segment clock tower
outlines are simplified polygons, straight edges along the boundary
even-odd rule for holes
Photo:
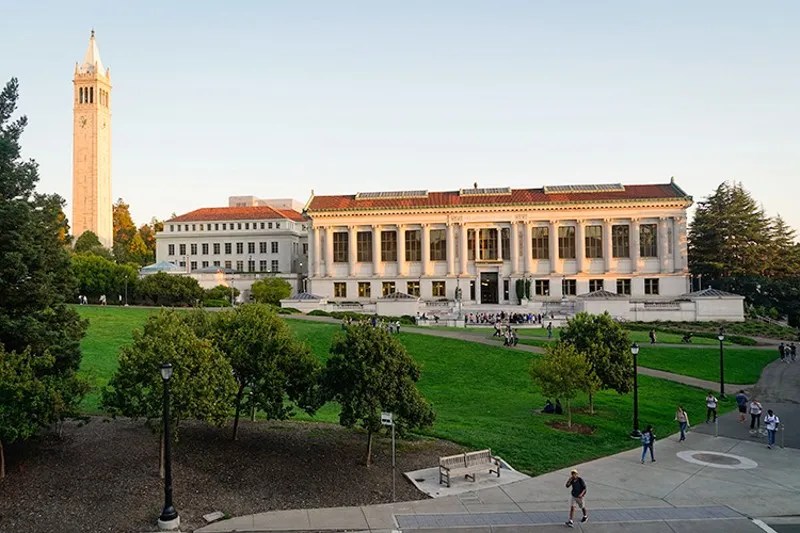
[[[111,189],[111,93],[110,70],[103,68],[93,29],[82,65],[76,64],[73,82],[74,87],[73,106],[73,161],[72,234],[76,239],[86,231],[93,231],[105,247],[111,248],[113,244],[113,231]]]

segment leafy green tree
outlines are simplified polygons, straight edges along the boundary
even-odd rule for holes
[[[138,233],[129,211],[129,204],[125,203],[121,197],[112,207],[113,229],[113,251],[115,259],[120,263],[133,262],[137,262],[130,257],[129,252],[131,240]]]
[[[374,433],[382,429],[380,414],[385,411],[394,413],[396,429],[402,433],[408,429],[432,426],[435,417],[432,407],[415,386],[420,376],[420,369],[399,341],[382,328],[373,328],[367,324],[356,324],[347,327],[344,335],[338,334],[334,339],[330,350],[331,356],[328,360],[322,376],[323,399],[336,401],[341,407],[339,418],[340,424],[346,427],[358,425],[368,432],[366,460],[367,467],[372,463],[372,441]]]
[[[134,330],[132,343],[121,348],[119,355],[119,364],[102,396],[103,407],[113,416],[124,416],[137,419],[142,418],[149,422],[160,420],[162,413],[162,396],[163,386],[160,370],[162,363],[172,363],[173,375],[170,382],[171,394],[171,404],[170,415],[173,421],[176,434],[181,420],[194,419],[221,426],[227,418],[231,398],[235,391],[236,385],[229,362],[210,340],[202,338],[196,334],[197,322],[192,313],[179,313],[173,310],[162,310],[159,314],[149,317],[142,330]]]
[[[89,230],[87,230],[76,239],[75,242],[74,250],[76,254],[89,254],[98,256],[110,260],[114,258],[113,254],[100,243],[99,239],[95,233]]]
[[[580,312],[567,321],[566,327],[561,330],[560,336],[561,342],[573,346],[577,352],[586,358],[593,374],[597,379],[597,389],[612,389],[623,395],[631,390],[633,375],[633,362],[630,350],[631,345],[628,334],[607,312],[597,315]],[[590,407],[593,413],[593,390],[589,393]]]
[[[293,406],[285,401],[289,400],[309,414],[313,413],[317,406],[317,380],[319,372],[319,363],[311,354],[308,347],[298,341],[284,320],[268,307],[259,303],[237,307],[234,311],[216,313],[213,337],[215,346],[224,353],[230,362],[238,386],[234,402],[235,415],[232,438],[237,439],[239,419],[245,393],[249,391],[247,398],[250,408],[262,410],[269,419],[286,419],[293,415]]]
[[[144,266],[149,263],[150,255],[148,250],[140,234],[139,233],[135,233],[127,245],[126,254],[127,262],[135,264],[139,266]]]
[[[226,286],[221,284],[205,291],[205,300],[226,300],[230,302],[232,293],[234,299],[239,296],[240,292],[239,289]]]
[[[522,279],[517,279],[515,283],[515,292],[518,302],[522,303],[522,301],[525,297],[525,281]]]
[[[147,258],[144,264],[150,264],[155,261],[156,233],[163,231],[164,226],[163,222],[153,218],[150,223],[141,225],[138,230],[138,233],[145,245],[147,252]]]
[[[72,257],[72,269],[77,285],[77,293],[92,298],[96,298],[103,294],[107,295],[110,302],[114,300],[114,295],[124,295],[127,287],[128,294],[134,294],[138,280],[138,269],[131,264],[119,265],[110,260],[91,254],[79,254]]]
[[[70,267],[70,256],[66,247],[68,228],[63,210],[64,202],[59,196],[37,193],[38,167],[34,161],[21,159],[20,138],[27,123],[25,116],[12,120],[18,97],[18,82],[12,78],[0,93],[0,343],[6,352],[27,353],[34,358],[44,357],[48,354],[53,357],[53,365],[31,365],[35,378],[58,388],[55,392],[59,402],[49,404],[51,417],[64,417],[76,412],[84,389],[76,374],[81,359],[80,342],[86,331],[86,325],[72,308],[65,305],[65,298],[73,292],[74,282]]]
[[[546,347],[544,356],[533,360],[530,367],[530,373],[534,383],[538,385],[545,397],[565,398],[568,427],[572,427],[571,407],[573,399],[581,392],[590,393],[597,385],[591,366],[584,355],[578,352],[573,345],[560,342]]]
[[[203,299],[204,292],[195,279],[187,276],[166,274],[162,272],[146,276],[138,282],[136,291],[137,299],[147,304],[169,306],[176,305],[193,306]]]
[[[254,282],[251,288],[251,293],[254,301],[261,303],[266,303],[276,305],[280,305],[280,300],[287,298],[291,295],[291,286],[286,280],[275,277],[270,277]]]

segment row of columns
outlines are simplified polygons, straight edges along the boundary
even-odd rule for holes
[[[685,266],[681,252],[685,243],[685,219],[661,217],[658,222],[657,238],[658,256],[662,272],[681,271]],[[446,225],[446,254],[447,272],[449,276],[468,275],[468,229],[475,229],[473,248],[475,257],[479,258],[479,225],[459,223]],[[538,227],[538,222],[520,221],[510,223],[510,258],[502,257],[502,243],[501,228],[490,228],[497,229],[498,259],[511,261],[513,275],[521,274],[519,267],[521,253],[523,260],[523,273],[534,272],[532,242],[532,227]],[[322,261],[326,266],[326,274],[330,275],[330,268],[333,264],[333,242],[334,226],[310,227],[309,263],[313,277],[320,277]],[[371,225],[373,275],[382,275],[381,246],[381,232],[384,227],[396,229],[398,276],[407,276],[409,263],[405,259],[406,252],[405,231],[408,226],[404,224],[389,225]],[[588,263],[585,253],[586,220],[578,220],[575,225],[576,267],[578,273],[585,272]],[[558,231],[563,221],[548,221],[548,251],[552,274],[560,274],[558,252]],[[606,264],[606,272],[610,272],[612,253],[612,227],[618,219],[604,219],[602,223],[602,254]],[[430,255],[430,224],[421,224],[421,253],[422,275],[433,275]],[[640,260],[640,220],[635,218],[629,221],[629,241],[630,260],[636,266]],[[349,276],[357,276],[357,236],[360,226],[348,226],[348,254]],[[671,244],[668,229],[671,219],[674,223]],[[456,264],[456,230],[459,245],[458,264]],[[325,234],[325,247],[322,253],[322,234],[323,230]],[[522,243],[518,242],[520,230],[523,236]],[[673,261],[670,266],[670,255]]]

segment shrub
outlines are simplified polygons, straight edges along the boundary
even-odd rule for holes
[[[331,316],[331,314],[323,310],[313,310],[308,313],[309,316],[323,316],[327,317]]]

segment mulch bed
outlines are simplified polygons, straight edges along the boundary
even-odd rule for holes
[[[202,515],[216,510],[235,516],[275,510],[391,503],[391,440],[382,438],[373,441],[374,465],[365,467],[366,434],[328,424],[289,422],[241,422],[238,441],[232,441],[230,427],[214,428],[190,421],[181,425],[180,440],[173,448],[174,503],[180,514],[182,532],[205,526]],[[155,531],[163,500],[163,482],[158,473],[159,439],[140,422],[123,419],[113,420],[95,417],[87,424],[67,423],[61,440],[49,434],[20,447],[7,449],[7,473],[0,485],[0,529],[3,533],[126,532]],[[438,465],[438,457],[465,451],[460,447],[444,440],[397,441],[397,501],[427,499],[401,473]]]

